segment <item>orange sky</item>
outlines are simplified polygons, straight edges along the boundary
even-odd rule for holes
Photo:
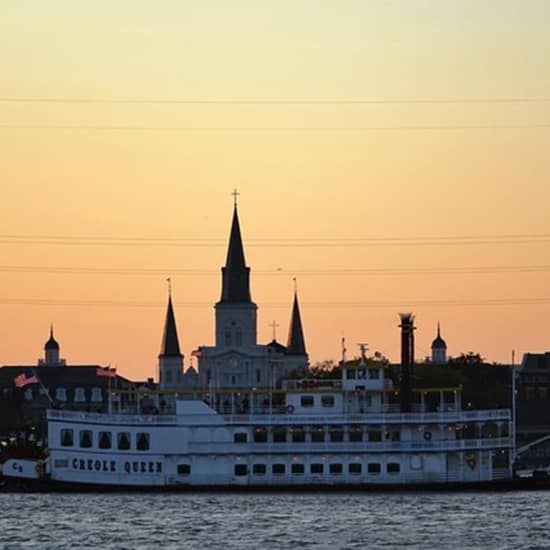
[[[185,354],[213,339],[213,305],[218,298],[231,216],[231,190],[239,188],[241,222],[254,299],[259,305],[259,334],[263,343],[271,338],[270,322],[277,320],[279,340],[286,340],[294,273],[298,275],[303,322],[312,361],[338,357],[341,335],[346,335],[349,351],[364,340],[396,361],[399,354],[398,311],[413,310],[417,316],[418,357],[427,354],[439,318],[451,354],[474,350],[491,360],[509,361],[510,353],[550,349],[544,320],[549,313],[549,271],[518,272],[526,266],[549,266],[549,241],[491,244],[390,245],[389,239],[500,235],[550,235],[550,128],[550,102],[480,103],[271,104],[85,103],[13,102],[5,99],[236,100],[343,100],[550,98],[548,21],[550,5],[547,1],[347,1],[260,2],[249,0],[192,2],[131,0],[85,2],[28,0],[3,6],[0,20],[2,85],[0,95],[0,364],[33,363],[41,354],[51,321],[68,362],[117,364],[121,373],[137,378],[154,375],[163,322],[167,275],[172,277],[180,338]],[[471,273],[488,265],[512,267],[514,272]],[[413,270],[443,268],[456,272],[417,274]],[[375,246],[358,246],[358,239],[384,239]],[[47,236],[65,237],[64,244],[38,241]],[[50,273],[60,269],[83,269],[85,273]],[[491,300],[512,300],[512,305],[487,305]],[[120,241],[129,238],[162,239],[158,242]],[[379,270],[350,275],[348,269]],[[219,130],[185,131],[181,128],[215,128]],[[81,237],[68,245],[66,237]],[[207,274],[183,273],[195,269]]]

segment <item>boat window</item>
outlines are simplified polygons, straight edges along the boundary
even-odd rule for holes
[[[363,441],[363,431],[361,426],[359,425],[351,425],[349,431],[349,438],[350,442],[359,442]]]
[[[308,396],[310,395],[306,396],[302,396],[301,399],[301,406],[305,408],[313,407],[314,405],[314,396]]]
[[[321,463],[314,463],[310,465],[310,472],[313,474],[322,474],[324,470],[324,465]]]
[[[362,464],[360,463],[350,463],[348,466],[348,472],[351,474],[361,474],[362,470]]]
[[[147,433],[138,433],[137,436],[137,441],[136,446],[137,450],[141,451],[145,451],[150,449],[150,435]]]
[[[82,430],[84,431],[80,431],[80,447],[84,448],[88,448],[92,447],[92,431],[88,430]]]
[[[264,464],[254,464],[253,467],[253,474],[256,475],[265,475],[267,470],[266,465]]]
[[[291,428],[292,438],[292,442],[305,442],[305,429],[301,426],[295,426]]]
[[[277,464],[273,464],[272,467],[272,473],[275,474],[284,474],[286,469],[285,464],[279,464],[281,463]]]
[[[191,472],[191,466],[188,464],[179,464],[177,467],[177,471],[178,475],[188,476]]]
[[[371,442],[378,442],[382,441],[382,437],[381,432],[380,430],[369,430],[368,433],[368,441]]]
[[[98,445],[100,449],[110,449],[112,445],[111,440],[111,433],[109,432],[99,432],[99,443]]]
[[[291,470],[292,472],[292,474],[304,474],[305,470],[305,468],[303,464],[292,464]]]
[[[72,447],[73,445],[73,430],[71,429],[62,429],[61,432],[61,436],[60,438],[61,442],[61,446],[68,447]]]
[[[246,476],[248,473],[248,468],[246,464],[236,464],[234,468],[235,477],[236,476]]]
[[[263,427],[256,427],[254,431],[254,442],[257,443],[266,443],[268,439],[268,433],[267,428]]]
[[[237,443],[247,443],[247,438],[248,434],[244,432],[239,432],[234,434],[234,442]]]
[[[325,438],[325,428],[322,426],[313,426],[311,430],[311,441],[314,442],[324,442]]]
[[[388,463],[387,466],[387,473],[399,473],[400,471],[400,464],[398,463]]]
[[[121,450],[129,450],[130,448],[130,433],[126,432],[122,432],[118,433],[118,449]]]
[[[286,443],[287,439],[287,432],[286,427],[277,427],[273,428],[273,442],[276,443]]]
[[[344,433],[343,428],[342,426],[331,426],[329,432],[330,430],[330,441],[333,442],[342,442]]]
[[[335,400],[333,395],[323,395],[321,398],[321,403],[323,407],[334,407]]]
[[[371,474],[379,474],[381,471],[381,465],[378,463],[369,463],[367,469],[368,473]]]
[[[332,474],[342,474],[343,472],[343,465],[339,463],[331,463],[329,466],[329,472]]]

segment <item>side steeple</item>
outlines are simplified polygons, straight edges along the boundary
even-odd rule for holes
[[[177,330],[171,297],[171,293],[169,296],[163,334],[161,346],[160,356],[169,357],[181,357],[181,355]]]
[[[297,291],[295,289],[294,299],[289,330],[286,352],[287,355],[296,355],[307,356],[299,306]]]
[[[225,267],[222,267],[222,285],[221,302],[251,302],[250,283],[250,268],[246,266],[244,251],[241,235],[240,227],[236,202],[235,201],[231,230]]]

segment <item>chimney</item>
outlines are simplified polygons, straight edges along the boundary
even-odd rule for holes
[[[412,380],[414,376],[414,361],[415,357],[414,342],[414,315],[411,313],[400,313],[401,322],[400,326],[401,330],[401,367],[400,390],[400,398],[401,412],[411,412],[413,399],[412,396]]]

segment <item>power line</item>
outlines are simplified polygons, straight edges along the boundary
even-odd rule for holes
[[[328,309],[387,308],[400,309],[412,307],[495,307],[541,305],[550,305],[550,297],[541,297],[537,298],[520,298],[445,300],[403,300],[390,302],[386,301],[329,302],[306,302],[301,305],[305,308]],[[119,300],[73,300],[14,298],[0,298],[0,304],[4,305],[21,306],[78,307],[124,307],[147,308],[164,308],[166,304],[158,302]],[[211,302],[176,302],[175,305],[180,307],[201,308],[212,306]],[[282,302],[268,302],[261,305],[265,308],[288,308],[290,303]]]
[[[417,98],[377,99],[352,99],[348,98],[338,99],[216,99],[209,100],[197,99],[125,98],[65,98],[61,97],[53,98],[37,97],[33,98],[1,97],[0,103],[39,103],[62,104],[152,104],[175,105],[388,105],[411,104],[484,104],[545,103],[550,102],[550,98],[540,97],[512,97],[474,98]]]
[[[434,267],[406,268],[365,268],[309,269],[305,268],[295,269],[284,268],[254,270],[254,276],[279,276],[286,277],[298,275],[303,276],[364,276],[391,275],[395,276],[404,275],[458,275],[481,274],[534,273],[545,273],[550,271],[550,265],[511,265],[505,266]],[[109,268],[75,267],[35,266],[0,265],[0,273],[13,273],[69,275],[159,276],[169,274],[173,276],[219,276],[219,270],[207,269],[187,269],[173,268],[169,269],[153,268]]]
[[[255,133],[260,132],[273,133],[296,132],[310,133],[321,132],[353,132],[362,133],[367,132],[404,131],[442,131],[483,130],[541,130],[550,128],[550,122],[540,124],[519,124],[453,125],[422,125],[355,127],[179,127],[122,125],[118,126],[110,125],[22,125],[0,124],[0,129],[13,130],[49,130],[106,131],[171,132],[206,133],[210,132],[229,133],[237,132],[246,133]]]
[[[331,239],[251,239],[247,240],[247,247],[275,248],[343,248],[386,247],[460,246],[544,244],[550,242],[550,235],[534,235],[530,236],[489,237],[439,238],[396,239],[392,238],[384,239],[353,238]],[[205,240],[197,239],[138,239],[114,238],[32,237],[0,236],[0,244],[10,245],[82,246],[148,247],[218,248],[227,246],[226,240],[218,239]]]

